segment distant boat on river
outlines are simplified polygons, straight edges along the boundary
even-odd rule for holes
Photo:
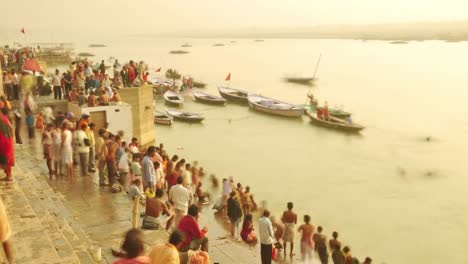
[[[247,104],[249,102],[248,101],[247,97],[249,93],[246,91],[240,89],[232,88],[224,86],[219,86],[218,89],[219,92],[222,97],[230,101],[243,104]]]
[[[318,126],[334,129],[348,132],[352,132],[356,133],[359,132],[364,129],[364,127],[360,125],[349,122],[343,119],[338,118],[331,116],[330,115],[328,120],[323,119],[319,119],[316,112],[307,110],[306,113],[310,118],[312,123]]]

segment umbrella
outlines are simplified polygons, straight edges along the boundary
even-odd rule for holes
[[[35,59],[29,59],[24,62],[22,68],[23,71],[32,71],[39,72],[41,71],[41,67],[40,66]]]

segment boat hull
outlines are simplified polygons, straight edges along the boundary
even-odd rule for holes
[[[155,111],[154,122],[156,124],[167,125],[171,125],[173,122],[173,117],[165,113],[157,111],[156,113]]]
[[[302,116],[304,112],[304,108],[297,108],[297,107],[289,109],[277,109],[266,106],[259,104],[258,104],[251,100],[248,100],[249,107],[255,110],[269,114],[274,115],[286,117],[297,118]]]
[[[343,120],[338,118],[332,117],[330,117],[330,121],[319,119],[317,117],[316,112],[308,111],[306,111],[306,113],[310,118],[312,123],[315,125],[323,127],[351,133],[357,133],[364,129],[364,127],[356,124],[350,124]]]
[[[174,106],[180,106],[183,104],[184,100],[183,96],[180,95],[176,93],[169,91],[167,91],[163,96],[164,99],[166,104]]]
[[[247,94],[245,91],[245,96],[239,96],[241,95],[231,93],[221,88],[218,88],[219,94],[225,99],[231,102],[246,105],[248,104]],[[235,88],[233,91],[234,92],[236,92]],[[242,91],[238,91],[239,94]],[[244,93],[243,90],[242,93]]]
[[[200,97],[196,97],[194,96],[196,102],[205,103],[203,104],[218,105],[224,105],[226,102],[226,100],[216,100],[208,99]]]
[[[180,112],[176,112],[169,110],[167,112],[168,116],[169,115],[175,119],[175,120],[180,121],[192,123],[198,123],[202,122],[205,118],[199,114],[191,113]]]
[[[329,109],[329,114],[334,117],[341,118],[347,118],[351,116],[351,113],[336,109]],[[311,105],[307,105],[306,104],[305,109],[310,110],[315,112],[317,108]]]

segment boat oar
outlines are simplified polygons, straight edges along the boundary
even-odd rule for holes
[[[322,54],[320,53],[319,57],[317,61],[316,66],[314,71],[313,80],[315,80],[317,71],[318,70],[319,62],[320,64]],[[309,89],[308,93],[307,93],[304,105],[308,104],[307,103],[308,95],[309,95],[312,88],[312,85]]]

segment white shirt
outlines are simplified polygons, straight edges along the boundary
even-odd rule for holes
[[[143,179],[146,185],[155,185],[156,183],[156,175],[153,162],[152,161],[151,157],[147,156],[145,156],[142,163],[142,173]]]
[[[185,211],[187,210],[189,205],[190,195],[188,191],[185,187],[180,184],[178,184],[170,188],[169,195],[169,200],[173,202],[176,209]]]
[[[128,154],[126,153],[124,153],[120,158],[118,165],[119,171],[124,173],[125,172],[129,172],[129,163]]]
[[[259,233],[260,243],[262,244],[269,245],[273,244],[274,241],[273,236],[273,229],[272,224],[269,218],[263,216],[258,220],[259,222]]]
[[[232,191],[231,185],[229,181],[225,181],[224,183],[223,181],[223,194],[225,195],[229,195]]]
[[[88,139],[87,138],[86,132],[82,130],[78,130],[77,133],[78,144],[79,144],[78,148],[78,152],[81,153],[89,153],[89,146],[86,146],[84,142],[84,139]]]
[[[186,170],[185,170],[182,175],[183,179],[183,184],[186,186],[192,185],[192,179],[191,172]]]
[[[54,74],[52,78],[52,84],[54,87],[59,86],[61,86],[61,80],[60,75]]]

